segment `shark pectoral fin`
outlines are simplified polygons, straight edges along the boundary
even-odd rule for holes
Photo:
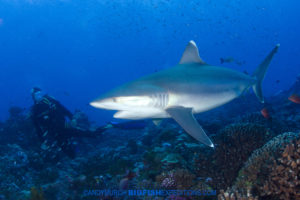
[[[176,107],[171,107],[167,109],[166,110],[166,111],[184,130],[194,138],[199,141],[211,147],[214,147],[213,143],[211,141],[202,128],[195,118],[192,113],[192,108],[178,107],[180,106]]]
[[[198,49],[194,41],[192,40],[191,40],[186,47],[186,48],[182,56],[179,64],[193,63],[204,64],[206,63],[201,59],[201,57],[199,55]]]
[[[152,120],[155,125],[158,126],[161,124],[162,120],[163,119],[155,119],[153,120]]]

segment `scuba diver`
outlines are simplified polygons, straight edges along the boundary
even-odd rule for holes
[[[58,101],[52,97],[46,94],[43,94],[41,89],[37,87],[34,87],[31,92],[32,97],[34,104],[31,109],[31,117],[37,132],[39,139],[42,144],[41,146],[42,152],[42,156],[48,159],[58,161],[62,151],[71,158],[74,158],[76,155],[76,142],[75,138],[92,137],[92,138],[101,136],[105,128],[100,127],[94,131],[86,130],[82,129],[72,126],[72,122],[73,114],[67,109]]]

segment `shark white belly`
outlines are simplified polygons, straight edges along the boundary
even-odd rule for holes
[[[199,113],[207,111],[227,103],[235,98],[240,95],[235,91],[227,91],[221,93],[208,96],[198,95],[188,95],[172,94],[170,95],[170,99],[169,106],[171,107],[180,105],[180,106],[193,108],[193,113]]]

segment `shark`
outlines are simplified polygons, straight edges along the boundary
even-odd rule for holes
[[[278,43],[256,69],[252,75],[248,75],[228,68],[220,67],[207,64],[199,55],[199,51],[195,42],[192,39],[187,45],[178,65],[169,68],[140,78],[124,84],[104,94],[90,103],[91,106],[102,109],[114,110],[118,111],[112,116],[116,118],[133,120],[152,119],[156,125],[164,118],[172,118],[190,135],[198,141],[210,147],[214,147],[213,143],[194,116],[196,114],[210,110],[223,105],[242,95],[252,87],[254,92],[261,103],[265,103],[262,91],[262,83],[269,65],[274,55],[277,51],[280,45]]]

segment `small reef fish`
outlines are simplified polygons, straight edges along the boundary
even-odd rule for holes
[[[243,72],[244,74],[249,75],[248,71],[244,70]]]
[[[221,64],[226,63],[234,63],[240,66],[246,63],[245,61],[241,61],[237,60],[232,57],[222,58],[221,56],[220,61]]]
[[[293,94],[287,99],[294,103],[299,104],[300,104],[300,96],[296,94]]]
[[[68,175],[65,175],[66,180],[70,183],[72,183],[73,182],[72,178]]]
[[[267,108],[263,108],[261,111],[262,116],[267,119],[270,119],[270,116],[269,112]]]
[[[232,57],[228,57],[226,58],[220,58],[220,62],[221,64],[226,63],[231,63],[235,61],[236,60]]]
[[[129,179],[128,178],[125,178],[121,179],[121,180],[119,184],[119,189],[122,190],[127,190],[129,186]]]
[[[127,171],[125,177],[122,179],[121,180],[119,184],[119,188],[120,190],[124,190],[128,189],[129,185],[129,181],[132,180],[136,175],[137,177],[137,173],[135,173],[131,171]]]
[[[235,61],[236,64],[240,66],[247,63],[245,62],[247,61],[242,60],[244,61]]]

